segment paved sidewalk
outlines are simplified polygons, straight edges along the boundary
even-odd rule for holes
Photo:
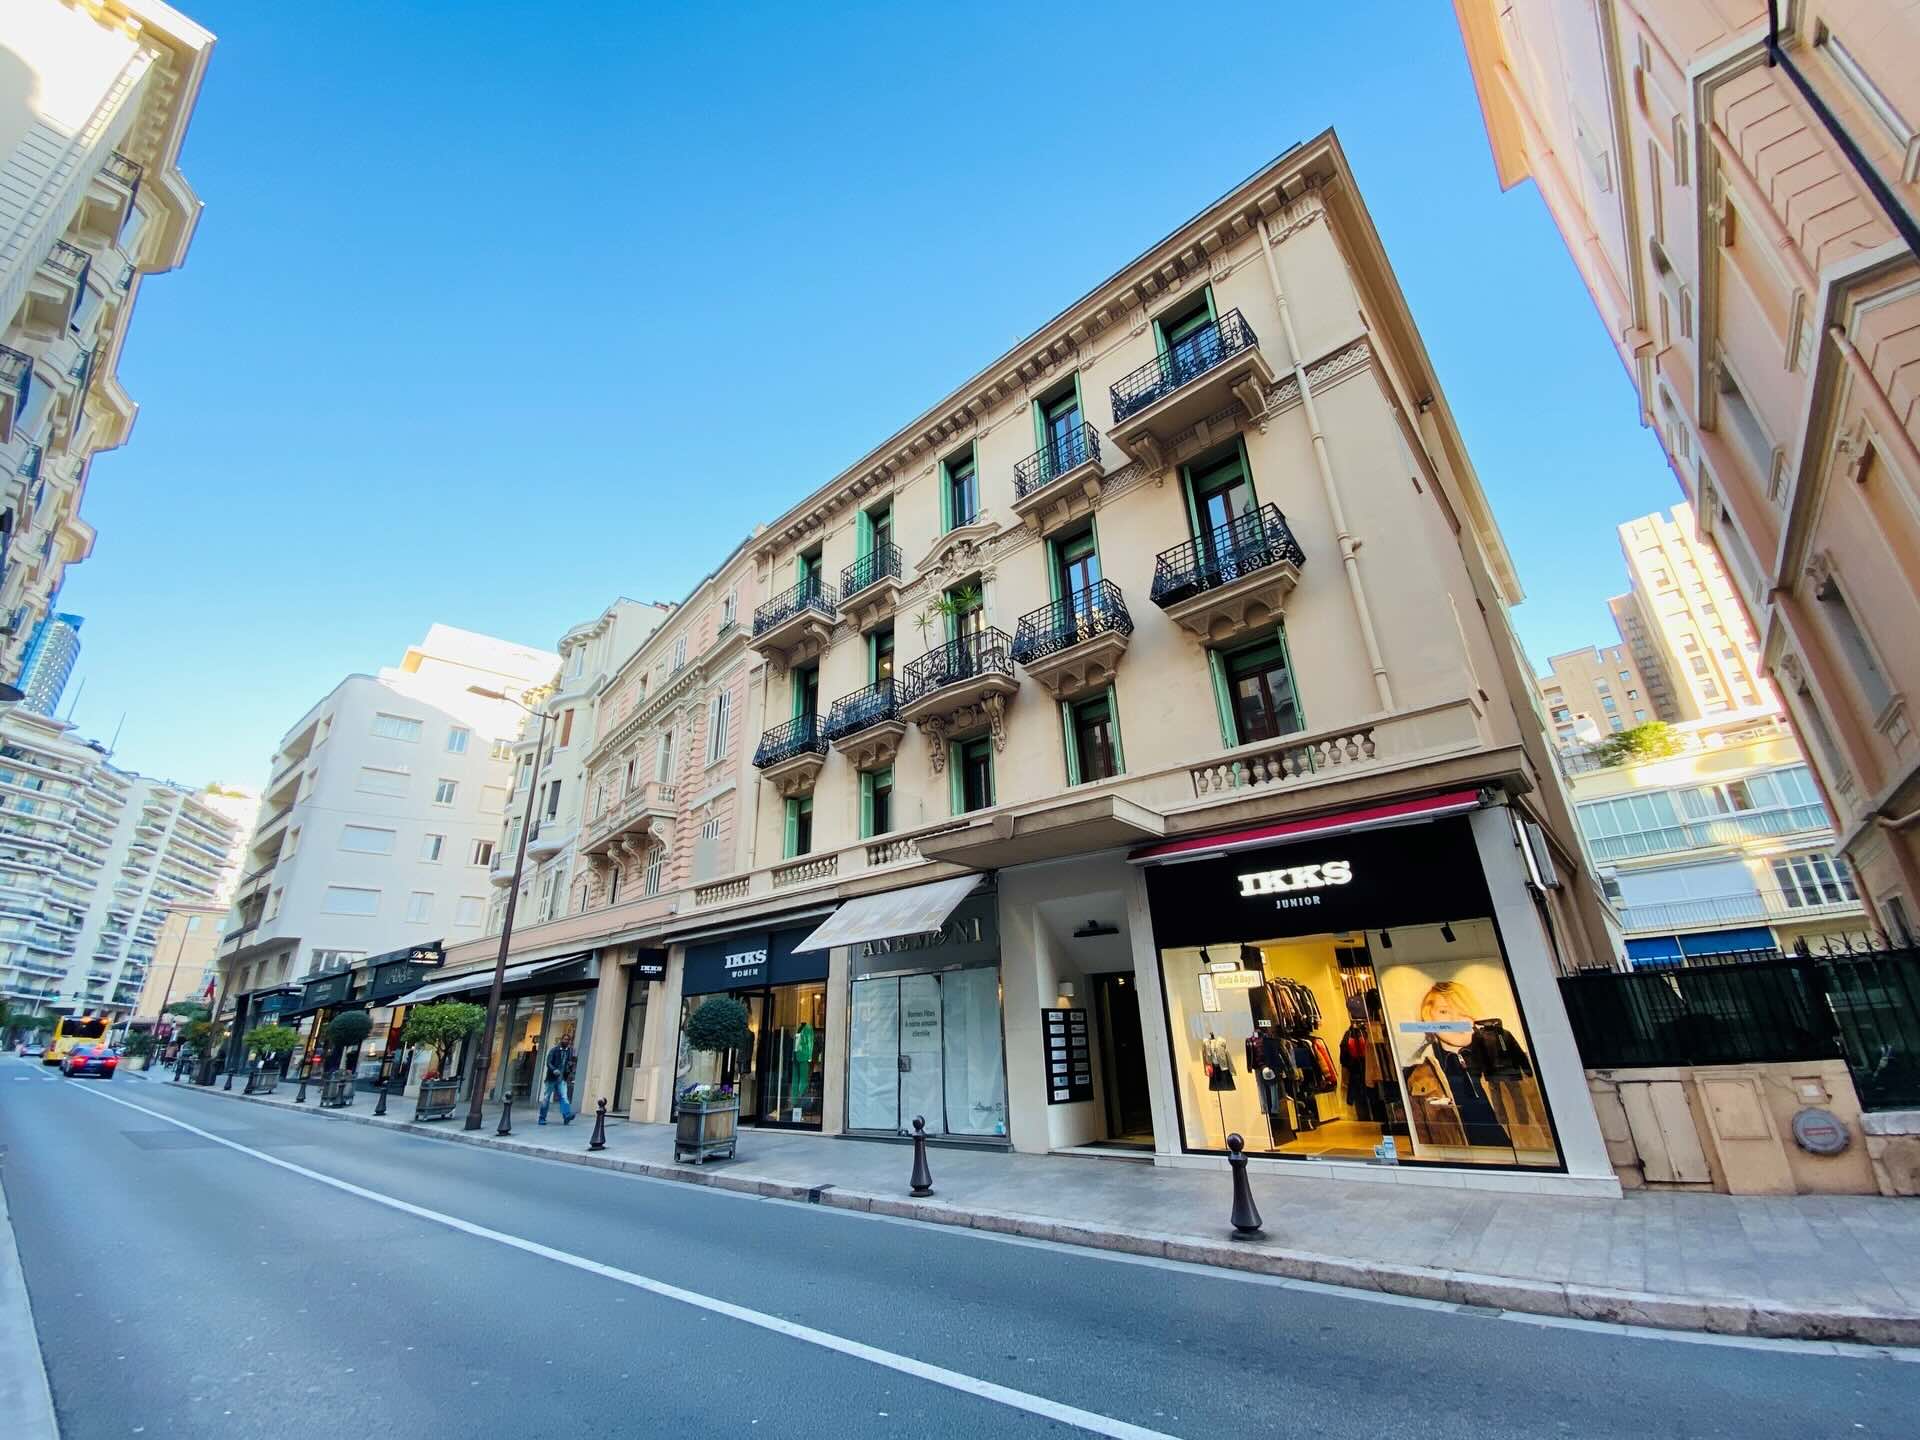
[[[1920,1202],[1874,1197],[1729,1197],[1706,1194],[1631,1192],[1615,1200],[1257,1175],[1252,1183],[1266,1231],[1258,1242],[1235,1242],[1230,1237],[1228,1176],[1222,1171],[1160,1168],[1142,1161],[936,1148],[929,1153],[936,1194],[926,1201],[908,1198],[910,1146],[782,1131],[742,1131],[737,1160],[698,1167],[673,1163],[670,1126],[609,1122],[606,1150],[588,1153],[592,1115],[537,1128],[532,1113],[516,1106],[512,1138],[496,1138],[497,1107],[481,1132],[464,1133],[461,1119],[415,1125],[412,1102],[395,1100],[383,1121],[372,1118],[374,1097],[362,1094],[348,1110],[320,1111],[313,1087],[307,1105],[317,1120],[347,1119],[690,1183],[1463,1304],[1602,1321],[1761,1336],[1920,1346]],[[284,1087],[252,1102],[292,1108],[293,1090]],[[240,1100],[239,1092],[170,1088]]]

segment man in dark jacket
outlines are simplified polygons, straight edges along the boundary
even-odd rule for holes
[[[545,1073],[538,1114],[538,1124],[546,1125],[550,1103],[557,1098],[563,1117],[562,1124],[570,1124],[574,1114],[570,1101],[577,1060],[570,1033],[566,1033],[547,1053]]]

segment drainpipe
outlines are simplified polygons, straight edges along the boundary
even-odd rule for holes
[[[1353,604],[1382,711],[1392,711],[1395,706],[1387,671],[1384,664],[1357,561],[1357,545],[1349,529],[1323,431],[1280,277],[1267,223],[1263,217],[1259,225],[1262,248],[1288,354],[1311,433],[1313,451],[1329,512],[1334,525]]]

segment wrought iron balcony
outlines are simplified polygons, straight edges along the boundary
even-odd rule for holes
[[[91,257],[86,251],[63,240],[56,240],[45,262],[47,266],[75,281],[83,281],[91,265]]]
[[[1233,357],[1258,345],[1258,339],[1238,310],[1233,310],[1173,345],[1111,386],[1111,398],[1116,425],[1140,412]]]
[[[1165,609],[1209,590],[1221,588],[1276,565],[1304,565],[1305,555],[1276,505],[1269,503],[1207,533],[1204,537],[1159,553],[1150,598]]]
[[[1064,476],[1089,464],[1101,464],[1100,436],[1093,427],[1083,422],[1062,436],[1054,437],[1040,450],[1018,463],[1014,469],[1015,499],[1025,499]]]
[[[836,700],[830,707],[824,729],[825,740],[837,742],[877,724],[899,719],[893,679],[887,679]]]
[[[887,542],[845,567],[841,573],[840,591],[841,603],[847,603],[880,581],[887,579],[899,580],[902,576],[902,556],[897,544]]]
[[[899,702],[903,710],[939,696],[942,691],[964,686],[970,690],[980,687],[971,682],[999,680],[1014,681],[1012,641],[1005,632],[990,626],[949,642],[910,662],[901,673]]]
[[[805,713],[764,733],[753,757],[753,765],[763,770],[806,755],[825,756],[828,742],[816,713]]]
[[[112,151],[102,163],[100,173],[122,184],[131,192],[136,193],[144,174],[144,166],[118,151]]]
[[[757,640],[797,617],[816,614],[830,622],[836,618],[838,599],[833,587],[817,579],[808,579],[800,582],[759,606],[754,615],[753,636]]]
[[[1128,645],[1134,626],[1119,587],[1107,579],[1021,617],[1017,627],[1011,655],[1028,673],[1058,699],[1066,700],[1108,683]]]
[[[1134,625],[1119,587],[1112,580],[1104,580],[1023,616],[1018,623],[1012,647],[1012,659],[1026,666],[1107,634],[1131,635]]]

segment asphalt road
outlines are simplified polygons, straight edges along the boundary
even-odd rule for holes
[[[498,1153],[226,1100],[145,1080],[67,1081],[12,1057],[0,1061],[0,1163],[58,1415],[66,1437],[359,1435],[512,1436],[664,1435],[1005,1436],[1076,1433],[1497,1440],[1565,1436],[1912,1437],[1920,1409],[1920,1365],[1865,1352],[1831,1355],[1789,1345],[1727,1344],[1534,1323],[763,1200]]]

